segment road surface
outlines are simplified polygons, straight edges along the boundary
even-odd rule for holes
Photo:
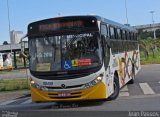
[[[160,111],[160,65],[144,65],[146,66],[142,66],[142,70],[140,71],[136,77],[135,82],[136,83],[127,85],[121,89],[119,97],[115,100],[113,101],[109,101],[89,102],[76,102],[78,103],[72,102],[68,103],[58,104],[54,102],[50,103],[35,103],[31,102],[31,97],[25,97],[0,103],[0,110],[40,110],[52,112],[53,111]]]

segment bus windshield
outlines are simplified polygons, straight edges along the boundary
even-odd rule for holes
[[[89,33],[84,32],[86,33],[81,33],[66,35],[51,36],[35,37],[30,38],[29,42],[30,64],[30,69],[33,71],[40,71],[44,72],[55,71],[61,71],[76,70],[92,68],[101,65],[102,61],[102,55],[100,43],[98,39],[98,33],[96,32],[87,32]]]

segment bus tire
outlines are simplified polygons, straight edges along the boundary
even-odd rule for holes
[[[130,84],[134,84],[135,74],[135,69],[133,64],[132,66],[132,79],[127,83]]]
[[[119,95],[120,88],[119,85],[119,80],[118,76],[114,75],[114,91],[112,95],[108,98],[109,102],[111,100],[115,100]]]

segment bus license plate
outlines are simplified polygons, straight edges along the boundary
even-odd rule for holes
[[[66,97],[71,95],[70,92],[61,92],[57,95],[60,97]]]

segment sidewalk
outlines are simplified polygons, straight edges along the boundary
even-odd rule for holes
[[[4,92],[0,92],[0,103],[4,102],[5,101],[11,100],[25,96],[29,96],[30,94],[30,90],[21,90],[23,91],[18,91]]]

